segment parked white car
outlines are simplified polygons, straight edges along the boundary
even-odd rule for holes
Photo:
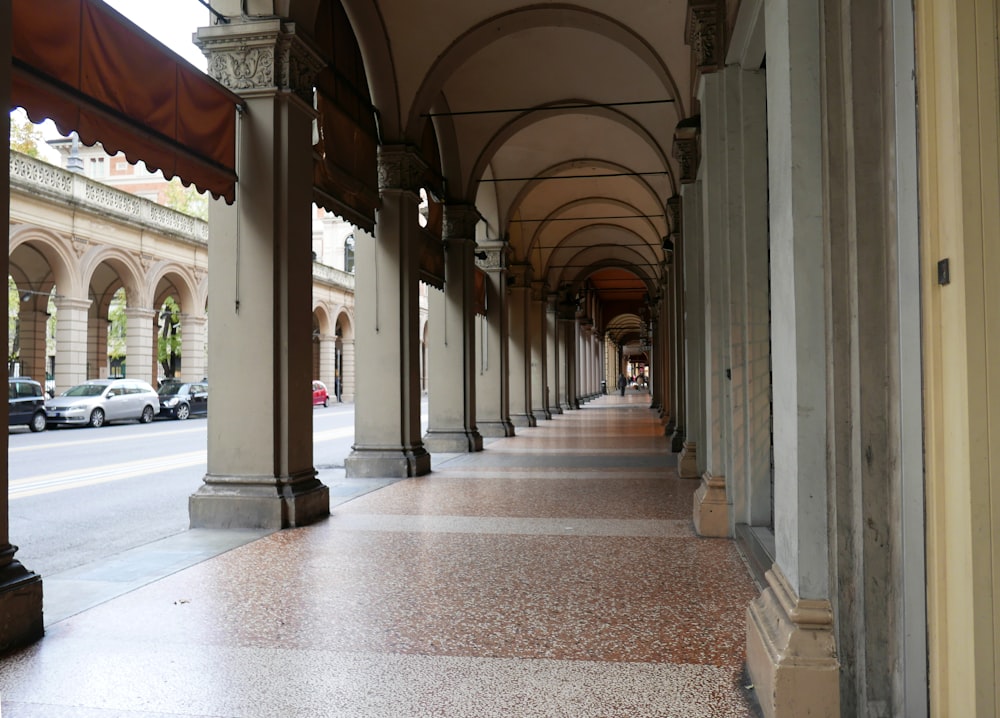
[[[54,398],[46,400],[45,405],[47,425],[88,425],[92,427],[99,427],[110,421],[136,420],[148,424],[161,409],[158,393],[146,382],[130,379],[95,379],[73,387]]]

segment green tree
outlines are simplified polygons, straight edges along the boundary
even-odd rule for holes
[[[165,206],[193,217],[207,221],[208,215],[208,199],[206,194],[199,194],[194,185],[184,186],[178,177],[174,177],[169,183],[165,191]]]
[[[8,359],[10,363],[18,359],[19,353],[19,339],[18,335],[19,323],[20,299],[18,288],[13,278],[9,275],[8,280]]]
[[[35,158],[40,158],[39,144],[45,141],[39,128],[27,119],[19,120],[12,116],[10,122],[10,129],[9,144],[11,149]]]
[[[119,288],[115,293],[109,305],[108,320],[108,357],[113,360],[126,359],[127,318],[125,312],[127,305],[127,300],[124,288]]]
[[[168,296],[163,304],[161,312],[161,327],[157,342],[157,359],[164,372],[164,376],[170,378],[175,377],[181,356],[180,309],[173,297]]]

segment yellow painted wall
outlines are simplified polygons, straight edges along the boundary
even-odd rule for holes
[[[992,716],[1000,713],[1000,415],[1000,115],[1000,53],[997,46],[998,13],[996,0],[919,0],[916,4],[921,210],[927,495],[928,604],[931,710],[934,716]],[[938,261],[949,259],[950,284],[938,284]]]

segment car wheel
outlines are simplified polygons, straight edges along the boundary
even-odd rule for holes
[[[185,420],[189,418],[190,414],[189,406],[183,402],[182,404],[178,405],[175,411],[176,419],[179,420]]]
[[[103,410],[99,408],[95,408],[90,415],[89,425],[94,428],[98,428],[104,425],[105,421],[105,414]]]
[[[152,407],[147,404],[143,409],[142,413],[140,417],[140,423],[147,424],[153,421],[154,413]]]
[[[326,407],[330,406],[329,405],[329,398],[327,397],[325,397],[323,402],[323,406]]]
[[[32,432],[39,432],[45,430],[47,424],[45,412],[37,412],[32,418],[29,427]]]

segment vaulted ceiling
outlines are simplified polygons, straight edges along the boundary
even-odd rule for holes
[[[513,263],[530,264],[532,277],[552,291],[568,286],[596,291],[605,323],[622,313],[638,314],[642,305],[660,293],[667,260],[663,240],[671,231],[665,209],[668,199],[679,192],[679,169],[671,151],[675,127],[691,113],[691,48],[685,43],[689,0],[587,0],[544,4],[504,0],[341,0],[363,57],[372,104],[377,108],[381,142],[419,145],[426,122],[434,122],[449,201],[474,203],[487,221],[486,238],[508,241]],[[305,31],[331,11],[323,6],[339,0],[287,0],[275,6]]]

